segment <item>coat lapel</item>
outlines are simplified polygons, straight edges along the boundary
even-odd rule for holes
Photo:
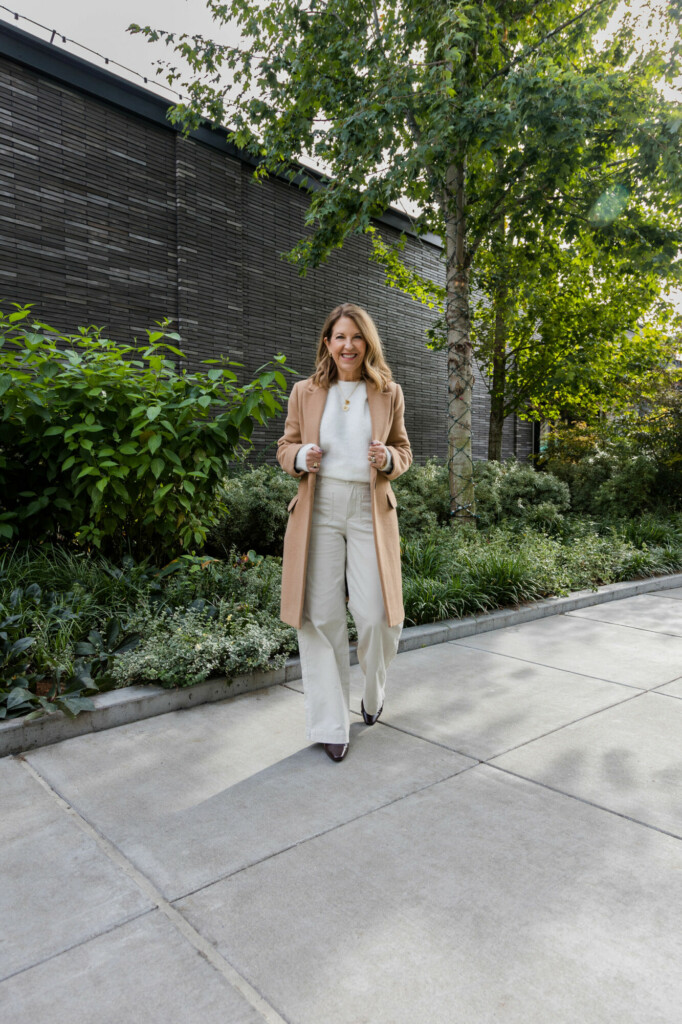
[[[304,431],[303,443],[313,443],[319,446],[320,440],[320,425],[327,398],[329,393],[327,389],[308,384],[307,399],[305,410],[305,422],[302,426]]]
[[[388,436],[391,410],[391,395],[389,391],[379,392],[373,384],[367,383],[367,395],[372,427],[372,438],[384,442]]]

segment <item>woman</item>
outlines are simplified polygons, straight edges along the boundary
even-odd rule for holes
[[[336,307],[328,316],[319,336],[314,375],[295,384],[290,395],[284,435],[279,439],[277,456],[282,469],[300,479],[298,492],[290,504],[284,546],[281,619],[298,629],[306,715],[306,739],[323,744],[328,757],[337,762],[346,756],[349,739],[349,655],[346,622],[346,597],[358,631],[358,658],[365,677],[362,712],[365,723],[373,726],[383,709],[386,670],[396,653],[404,617],[396,500],[389,483],[408,469],[413,458],[403,419],[404,403],[401,387],[393,382],[375,325],[367,311],[348,303]]]

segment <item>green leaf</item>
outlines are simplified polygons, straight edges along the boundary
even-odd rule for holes
[[[69,696],[63,695],[58,698],[56,702],[60,708],[66,712],[71,717],[76,717],[82,710],[94,710],[95,705],[89,697],[75,696]]]
[[[36,699],[35,695],[24,687],[16,686],[11,689],[6,701],[6,706],[8,710],[14,709],[24,705],[33,703]]]
[[[161,414],[162,410],[161,406],[156,405],[148,407],[146,411],[147,418],[150,422],[154,420]]]
[[[35,638],[25,637],[15,641],[10,648],[9,654],[13,654],[20,653],[26,650],[35,643]]]
[[[158,479],[165,467],[164,459],[156,458],[151,463],[150,467],[152,472],[154,476]]]

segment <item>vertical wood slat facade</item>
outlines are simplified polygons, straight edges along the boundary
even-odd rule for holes
[[[446,456],[446,356],[426,350],[424,331],[434,317],[430,311],[385,285],[381,268],[368,262],[369,240],[354,235],[319,268],[303,278],[281,257],[303,234],[308,192],[277,177],[255,184],[251,160],[226,143],[224,132],[202,129],[186,139],[165,119],[165,100],[17,29],[0,27],[0,300],[33,304],[37,317],[66,332],[94,322],[117,341],[146,340],[145,330],[167,314],[175,320],[190,367],[222,353],[243,363],[246,374],[280,351],[303,376],[311,372],[317,333],[328,310],[342,301],[354,301],[369,309],[378,325],[390,365],[406,396],[406,422],[417,461]],[[409,219],[393,211],[376,224],[388,242],[407,229],[406,260],[421,273],[441,282],[444,277],[440,246],[409,233]],[[480,377],[473,392],[474,458],[487,457],[488,394]],[[532,425],[510,417],[505,425],[503,456],[525,457],[532,451]],[[271,462],[282,419],[257,433],[257,454]]]

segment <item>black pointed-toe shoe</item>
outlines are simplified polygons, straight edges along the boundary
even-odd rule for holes
[[[380,716],[383,710],[383,704],[375,715],[369,715],[366,711],[364,705],[364,701],[361,701],[361,709],[364,721],[368,725],[372,725],[376,723]]]
[[[323,743],[324,749],[327,754],[333,761],[338,762],[344,759],[348,750],[349,744],[347,743]]]

